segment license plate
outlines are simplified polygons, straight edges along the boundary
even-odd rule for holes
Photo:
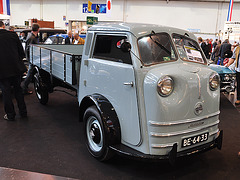
[[[186,147],[194,145],[208,140],[209,133],[204,133],[202,134],[186,138],[185,137],[182,141],[182,147]]]

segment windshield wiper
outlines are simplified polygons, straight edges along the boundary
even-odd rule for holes
[[[188,42],[189,45],[193,47],[197,50],[200,51],[200,49],[196,46],[194,45],[190,42]]]
[[[170,56],[171,54],[171,52],[161,44],[157,41],[152,38],[152,34],[153,35],[157,34],[153,31],[151,32],[153,33],[149,36],[152,41],[156,44],[162,49],[166,51]]]

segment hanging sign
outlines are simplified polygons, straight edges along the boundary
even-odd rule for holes
[[[98,17],[95,17],[87,16],[87,25],[93,25],[98,23]]]
[[[106,13],[109,18],[111,16],[112,4],[112,0],[107,0],[107,4]]]
[[[90,8],[89,6],[90,4],[83,4],[83,8],[82,13],[90,13],[105,14],[106,12],[106,4],[93,4],[92,3]]]

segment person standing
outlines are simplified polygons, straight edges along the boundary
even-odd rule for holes
[[[14,32],[15,28],[14,26],[10,26],[9,28],[9,32],[10,31]]]
[[[30,62],[30,44],[37,44],[39,43],[39,39],[38,35],[40,26],[38,26],[40,25],[36,23],[32,25],[32,30],[31,35],[27,38],[26,43],[25,49],[26,57],[26,58],[29,63],[29,67],[27,75],[23,83],[23,93],[26,94],[32,94],[32,90],[31,92],[28,88],[28,84],[29,85],[32,79],[33,73],[33,66]]]
[[[207,59],[210,59],[211,54],[212,50],[212,45],[210,40],[208,39],[205,41],[207,42],[206,45],[206,55]]]
[[[212,44],[213,48],[214,50],[215,48],[218,44],[218,39],[215,39],[214,43]]]
[[[215,64],[217,64],[219,57],[219,53],[221,45],[221,40],[219,40],[218,42],[217,40],[217,45],[216,45],[212,54],[213,57],[214,55],[214,60],[215,58],[214,63]]]
[[[219,54],[221,59],[220,64],[221,65],[223,65],[223,62],[225,58],[225,54],[230,51],[231,51],[231,44],[230,44],[228,39],[226,39],[222,44],[220,47],[220,49]]]
[[[78,33],[75,33],[74,36],[73,44],[83,45],[85,42],[85,40],[80,37]]]
[[[233,55],[229,61],[227,65],[224,66],[228,67],[235,62],[236,77],[237,85],[237,99],[235,103],[235,105],[240,105],[240,46],[236,46],[238,47],[235,47]]]
[[[207,45],[206,44],[201,37],[198,37],[198,41],[199,45],[202,49],[204,53],[205,57],[208,57]]]
[[[14,93],[17,103],[21,117],[27,117],[27,111],[26,106],[22,92],[21,83],[21,78],[23,73],[27,70],[23,62],[25,55],[21,42],[15,32],[5,30],[5,24],[0,20],[0,52],[1,56],[0,61],[0,86],[2,90],[2,93],[5,113],[4,118],[6,120],[11,121],[15,120],[15,116],[16,114],[12,100],[11,93],[11,86],[13,86]]]
[[[73,40],[72,31],[70,31],[72,30],[68,31],[68,36],[65,40],[65,44],[72,44]]]

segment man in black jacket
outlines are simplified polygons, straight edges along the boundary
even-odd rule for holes
[[[27,112],[23,94],[22,95],[21,80],[22,74],[27,70],[22,60],[25,56],[25,54],[21,43],[16,33],[5,30],[4,22],[0,21],[0,56],[1,54],[0,63],[0,86],[1,86],[4,105],[5,112],[4,119],[9,121],[13,121],[15,119],[15,115],[16,115],[11,95],[11,86],[13,86],[15,96],[21,117],[25,117],[27,116]]]
[[[223,62],[225,58],[225,54],[230,52],[231,50],[231,44],[230,44],[228,39],[226,39],[222,44],[220,47],[220,51],[219,52],[221,59],[220,65],[223,65]]]
[[[33,75],[33,67],[31,63],[30,62],[29,56],[30,56],[29,52],[30,50],[30,46],[28,45],[33,44],[38,44],[39,42],[38,34],[39,32],[39,28],[40,28],[39,24],[36,23],[32,25],[32,30],[31,35],[27,38],[26,43],[26,49],[25,49],[27,61],[29,62],[29,67],[27,75],[23,83],[23,93],[26,94],[32,94],[32,90],[31,92],[28,88],[28,84],[29,85],[32,79]]]
[[[207,44],[206,46],[206,44],[201,37],[198,37],[198,42],[200,47],[201,47],[206,58],[208,58]]]
[[[69,32],[68,30],[68,36],[65,40],[65,44],[72,44],[73,42],[73,37],[71,29]]]

